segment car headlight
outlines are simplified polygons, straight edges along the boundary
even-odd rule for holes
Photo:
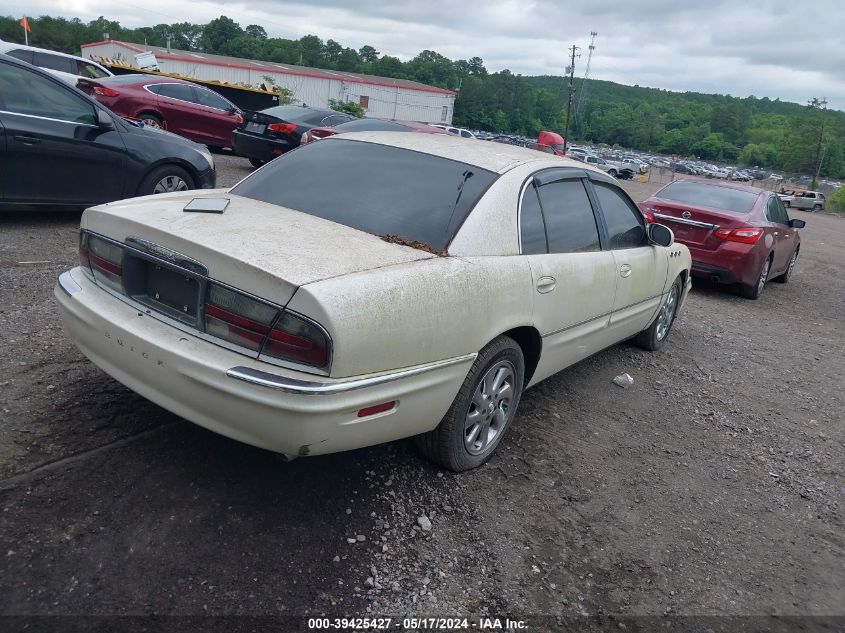
[[[203,156],[209,165],[209,167],[213,170],[215,169],[214,160],[212,154],[207,149],[203,148],[203,149],[199,150],[201,155]]]

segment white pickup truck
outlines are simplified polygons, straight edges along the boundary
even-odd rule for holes
[[[596,155],[586,155],[581,161],[593,165],[612,176],[623,180],[633,178],[634,174],[638,172],[633,169],[632,166],[616,161],[608,161]]]
[[[801,210],[809,210],[814,212],[824,210],[826,199],[823,193],[812,191],[788,190],[777,194],[783,203],[788,208],[793,208]]]

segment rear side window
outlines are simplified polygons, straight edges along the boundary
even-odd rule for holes
[[[536,188],[532,183],[527,186],[523,195],[520,219],[521,243],[521,251],[523,255],[538,254],[544,254],[548,252],[548,248],[545,225]]]
[[[202,105],[220,110],[227,111],[231,108],[230,104],[222,97],[212,91],[206,89],[195,87],[194,89],[196,93],[198,103]]]
[[[104,70],[93,64],[82,61],[77,61],[77,74],[82,77],[96,79],[110,76]]]
[[[34,54],[34,65],[44,68],[68,73],[72,74],[76,74],[76,65],[73,59],[57,55],[35,51]]]
[[[610,248],[617,249],[632,248],[646,245],[646,233],[642,215],[635,205],[612,186],[595,181],[594,187],[607,226]]]
[[[30,70],[10,64],[0,62],[0,109],[10,112],[76,123],[94,124],[96,120],[94,106],[58,80],[50,79]]]
[[[768,220],[776,223],[787,224],[789,220],[785,209],[780,199],[776,196],[771,196],[767,204],[766,215]]]
[[[286,207],[380,236],[391,235],[422,242],[436,251],[444,251],[478,199],[497,176],[492,172],[464,163],[400,148],[335,138],[301,147],[276,159],[231,189],[234,194]]]
[[[22,49],[17,49],[13,50],[9,50],[6,54],[20,60],[28,63],[33,64],[34,56],[34,51],[30,50]]]
[[[195,102],[195,99],[192,86],[184,84],[160,84],[157,94],[162,96],[189,102]]]
[[[539,187],[539,194],[546,225],[549,253],[569,253],[595,251],[600,250],[599,236],[594,214],[588,195],[580,178],[553,182]]]

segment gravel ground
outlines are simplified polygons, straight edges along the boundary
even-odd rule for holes
[[[222,438],[182,420],[135,395],[85,360],[65,336],[51,292],[58,272],[75,265],[77,214],[8,214],[0,216],[0,330],[3,334],[0,398],[0,614],[415,614],[526,616],[712,614],[845,615],[844,334],[845,219],[793,211],[806,222],[798,266],[790,284],[770,284],[759,301],[747,301],[722,288],[697,282],[667,346],[656,354],[619,344],[526,392],[514,428],[494,459],[478,470],[458,476],[440,472],[418,458],[409,440],[342,454],[284,463],[278,456]],[[228,186],[251,171],[245,159],[217,156],[219,183]],[[635,199],[643,199],[658,187],[649,183],[624,183]],[[625,390],[610,383],[622,371],[632,374],[635,385]]]

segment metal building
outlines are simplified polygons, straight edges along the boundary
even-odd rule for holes
[[[150,52],[154,53],[160,71],[205,80],[211,80],[256,87],[276,85],[292,92],[293,103],[328,108],[330,98],[342,102],[351,101],[363,106],[366,116],[451,124],[456,92],[412,81],[277,63],[133,44],[111,40],[93,43],[82,44],[82,56],[87,58],[117,60],[125,64],[136,65],[134,57]]]

